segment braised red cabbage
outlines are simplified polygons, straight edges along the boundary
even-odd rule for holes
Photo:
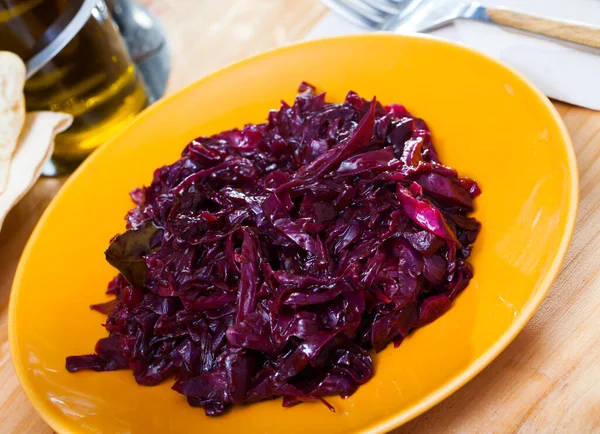
[[[202,407],[208,416],[221,414],[230,406],[283,396],[284,407],[333,395],[350,396],[374,375],[371,350],[382,351],[391,341],[397,346],[412,330],[433,321],[450,308],[452,300],[467,286],[473,274],[467,260],[481,224],[469,216],[479,189],[473,180],[458,177],[455,170],[440,163],[425,121],[411,116],[402,105],[383,106],[374,99],[369,102],[350,91],[342,105],[329,103],[309,85],[303,82],[293,106],[283,102],[280,109],[269,113],[267,122],[196,139],[186,146],[179,161],[156,170],[151,185],[130,194],[137,206],[127,214],[127,231],[115,237],[106,252],[107,260],[120,271],[107,290],[115,300],[91,307],[108,315],[105,326],[110,335],[98,341],[94,354],[66,358],[68,371],[131,369],[138,383],[151,386],[175,376],[174,390],[186,396],[190,405]]]

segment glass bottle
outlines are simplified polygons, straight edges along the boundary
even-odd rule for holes
[[[92,0],[0,0],[0,50],[14,51],[28,63],[28,73],[34,72],[31,67],[40,68],[27,79],[25,90],[27,111],[44,110],[67,112],[74,116],[73,126],[57,137],[52,161],[58,172],[68,172],[80,163],[89,153],[112,137],[134,118],[149,102],[143,81],[137,73],[117,28],[111,18],[104,1]],[[58,41],[65,41],[56,47]]]

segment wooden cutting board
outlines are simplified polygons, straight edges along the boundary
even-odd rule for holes
[[[526,433],[549,432],[580,433],[600,432],[600,113],[560,103],[555,103],[573,139],[580,172],[580,209],[574,238],[561,273],[538,312],[510,346],[485,370],[463,388],[428,412],[398,429],[394,433]],[[166,28],[172,52],[173,66],[169,92],[173,92],[198,78],[231,62],[253,54],[302,39],[326,11],[316,0],[230,0],[226,2],[187,0],[145,0],[146,4],[159,16]],[[11,364],[7,339],[7,317],[10,288],[17,263],[27,240],[41,214],[64,181],[60,179],[42,179],[9,215],[0,233],[0,433],[48,433],[53,432],[34,411],[20,387]]]

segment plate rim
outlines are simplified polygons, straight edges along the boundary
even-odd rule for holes
[[[22,253],[13,279],[9,301],[8,318],[8,339],[12,363],[19,382],[28,399],[40,417],[57,433],[79,433],[84,431],[74,430],[60,418],[54,416],[46,411],[42,400],[28,381],[26,370],[20,361],[21,357],[16,342],[17,335],[15,317],[19,288],[25,269],[25,265],[37,238],[49,216],[70,186],[89,165],[127,130],[134,124],[151,115],[164,104],[186,92],[191,88],[216,76],[249,63],[303,46],[316,45],[333,40],[382,39],[421,39],[432,40],[443,45],[455,47],[491,62],[508,71],[530,88],[547,109],[560,130],[565,146],[570,184],[566,191],[568,196],[564,232],[555,255],[537,291],[527,301],[513,322],[500,338],[462,372],[405,411],[399,411],[368,425],[356,432],[361,433],[385,433],[417,417],[441,402],[466,384],[492,362],[512,342],[533,316],[550,290],[557,277],[565,258],[573,236],[579,205],[579,175],[576,157],[571,138],[562,118],[548,97],[530,80],[511,66],[500,60],[458,42],[446,40],[430,34],[371,32],[360,34],[335,36],[302,41],[270,50],[236,61],[203,76],[153,104],[140,113],[134,120],[105,144],[96,149],[74,172],[61,187],[42,214],[30,236]]]

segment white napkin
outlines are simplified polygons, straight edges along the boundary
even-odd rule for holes
[[[54,112],[32,112],[26,114],[25,120],[10,167],[10,173],[6,189],[0,196],[0,229],[6,215],[10,210],[30,189],[40,176],[42,167],[51,156],[54,148],[54,139],[57,134],[65,130],[71,125],[73,118],[69,114]]]
[[[458,20],[454,24],[430,33],[446,39],[463,43],[510,65],[525,75],[550,97],[576,105],[600,111],[600,54],[594,54],[542,39],[515,32],[493,25],[466,20]],[[583,22],[600,26],[600,0],[480,0],[479,2],[487,6],[503,6],[519,11],[557,19]],[[314,39],[328,36],[363,33],[369,31],[348,22],[334,12],[330,12],[307,34],[307,39]],[[442,5],[456,0],[435,0]]]

